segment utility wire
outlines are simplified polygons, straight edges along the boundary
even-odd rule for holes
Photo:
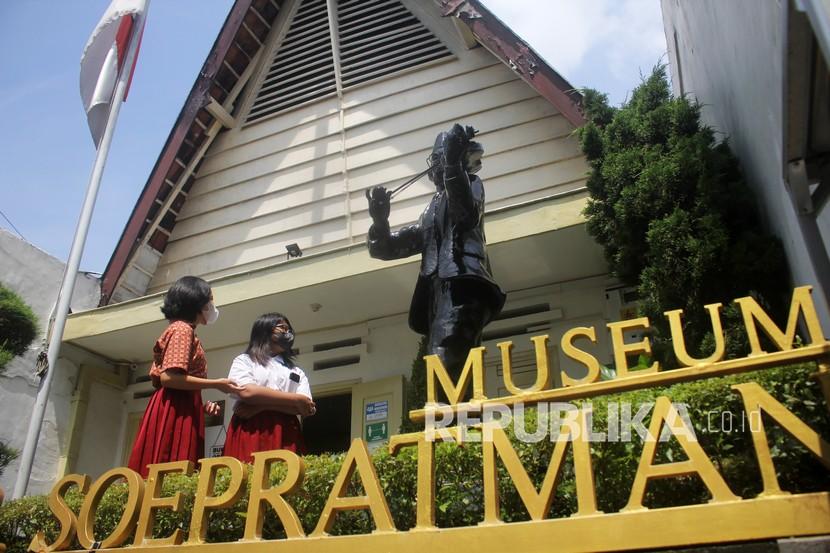
[[[8,223],[17,234],[24,240],[28,241],[5,214],[0,209],[0,214]]]

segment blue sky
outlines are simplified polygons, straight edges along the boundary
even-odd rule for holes
[[[4,131],[0,136],[0,209],[28,241],[64,261],[68,255],[95,153],[79,97],[78,82],[80,55],[91,32],[110,0],[3,0],[0,4],[0,109]],[[230,8],[233,0],[153,0],[129,99],[122,108],[80,269],[102,273],[168,134]],[[644,74],[663,57],[666,49],[658,0],[483,0],[486,5],[532,46],[575,87],[593,87],[608,93],[613,103],[620,104]],[[0,227],[11,229],[9,223],[0,216]]]

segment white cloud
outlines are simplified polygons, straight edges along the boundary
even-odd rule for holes
[[[596,24],[604,20],[606,2],[587,1],[519,0],[484,0],[484,4],[515,32],[545,58],[547,62],[560,72],[565,73],[574,70],[597,41]]]
[[[615,4],[615,9],[608,15],[606,40],[598,43],[595,47],[605,49],[611,71],[620,79],[628,78],[631,63],[637,63],[643,70],[649,70],[666,51],[665,39],[660,8],[656,1],[648,2],[641,0],[623,0]]]
[[[567,78],[585,68],[584,65],[590,57],[592,71],[609,73],[617,80],[631,81],[638,78],[639,70],[646,72],[664,55],[666,48],[659,0],[483,0],[484,4],[542,56],[554,68]]]

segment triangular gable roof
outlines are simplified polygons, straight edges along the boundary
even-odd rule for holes
[[[236,122],[230,114],[234,101],[250,75],[265,39],[279,12],[279,5],[272,0],[236,0],[200,72],[124,229],[102,278],[102,305],[120,300],[114,296],[117,286],[125,287],[122,277],[133,259],[150,251],[153,256],[163,252],[179,211],[185,203],[195,170],[213,139],[223,128],[233,126]],[[453,17],[462,24],[462,28],[546,99],[574,126],[580,126],[584,121],[581,109],[581,95],[533,50],[478,0],[435,0],[444,16]],[[145,290],[131,290],[127,290],[140,297]],[[144,275],[149,282],[150,275]]]

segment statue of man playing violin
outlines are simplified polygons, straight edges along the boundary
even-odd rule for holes
[[[493,278],[487,253],[483,221],[485,197],[482,181],[474,174],[481,168],[482,146],[472,139],[476,131],[471,127],[464,128],[456,123],[450,131],[439,133],[428,161],[430,168],[428,174],[437,190],[417,222],[392,232],[388,223],[391,193],[380,185],[366,192],[373,223],[368,234],[368,245],[371,257],[388,260],[421,254],[421,265],[409,313],[409,325],[415,331],[428,337],[428,351],[439,356],[450,375],[456,378],[460,375],[470,349],[480,345],[482,330],[502,309],[506,296]]]

